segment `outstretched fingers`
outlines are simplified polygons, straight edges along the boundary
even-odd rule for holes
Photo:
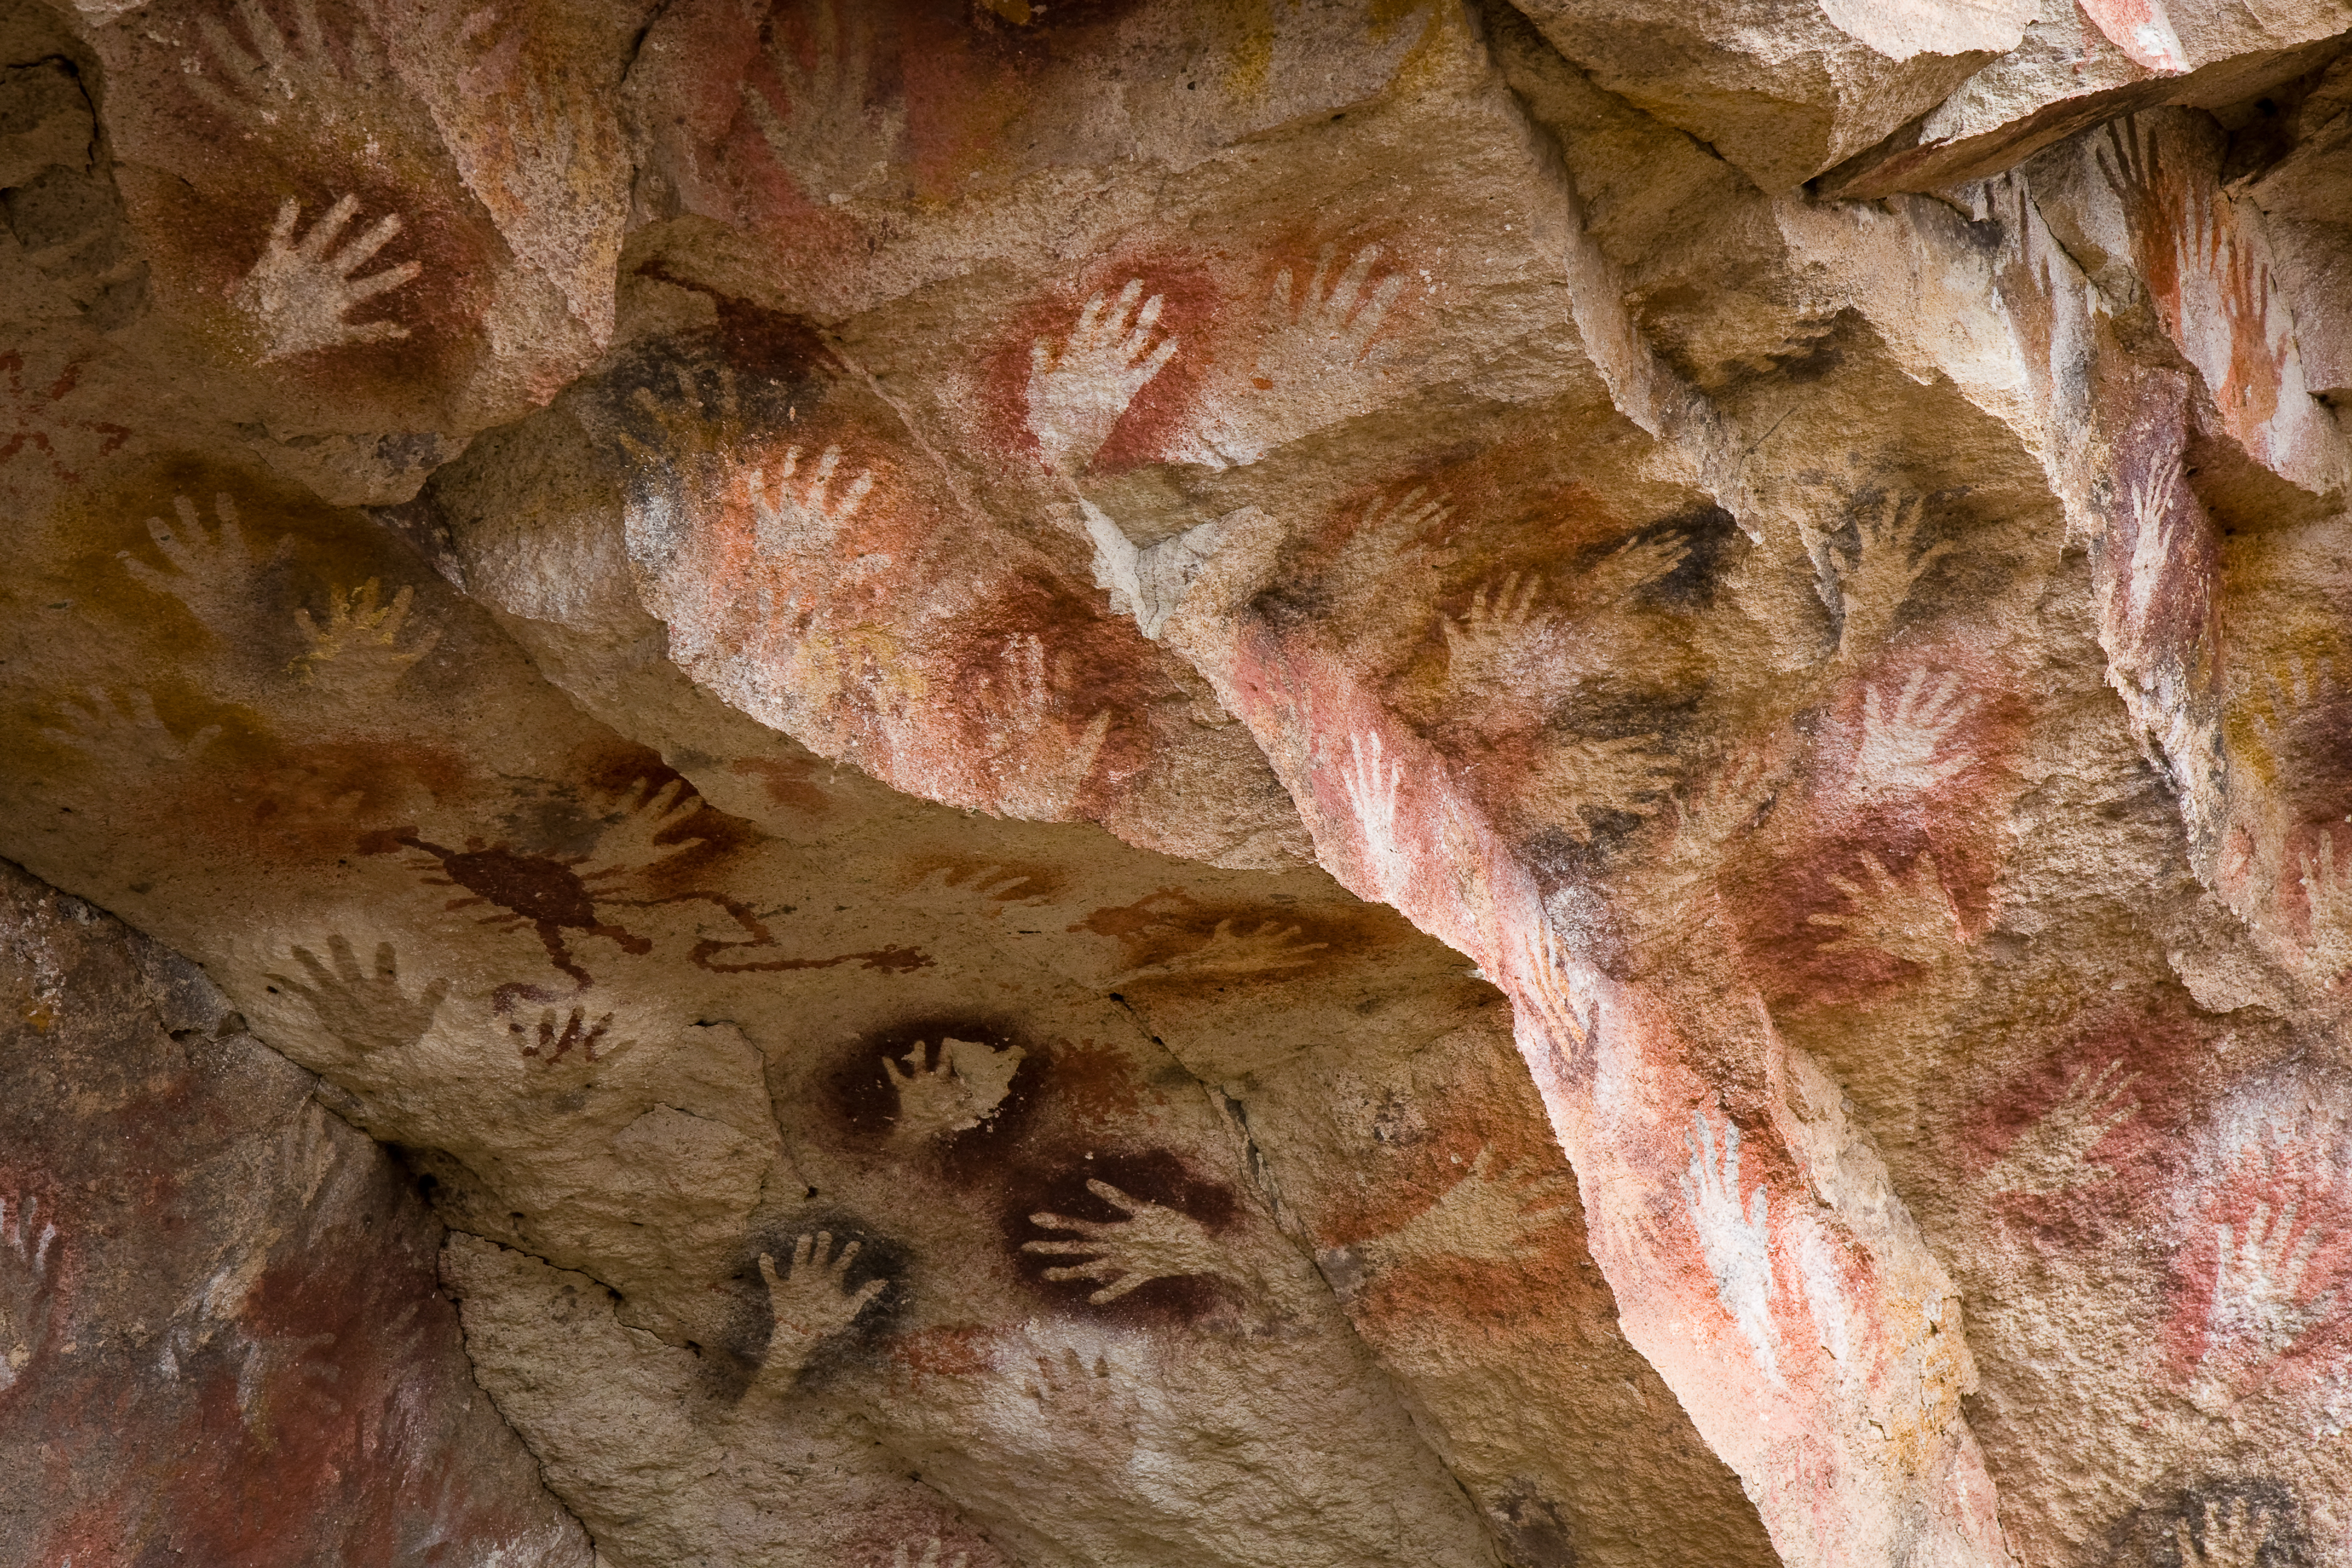
[[[1031,1223],[1044,1229],[1067,1231],[1082,1237],[1093,1237],[1101,1236],[1115,1229],[1115,1224],[1087,1220],[1040,1211],[1029,1216]],[[1044,1250],[1070,1247],[1076,1244],[1059,1242],[1031,1242],[1024,1245],[1026,1249]]]
[[[422,275],[422,262],[412,259],[362,279],[351,281],[347,290],[347,309],[404,286]],[[383,336],[406,336],[406,329],[392,322],[371,322],[358,325],[354,330],[365,332],[378,327],[397,328],[394,332],[376,334]]]
[[[289,58],[283,36],[257,0],[238,0],[237,9],[251,40],[270,72],[283,79]]]
[[[335,254],[331,263],[341,276],[347,279],[402,231],[405,224],[397,212],[387,214],[369,226]]]
[[[1176,356],[1181,341],[1173,335],[1164,338],[1137,369],[1139,385],[1154,378]]]
[[[1066,353],[1097,349],[1109,334],[1105,330],[1105,296],[1098,292],[1089,298],[1066,342]],[[1114,319],[1123,319],[1125,306],[1139,289],[1139,281],[1131,281],[1118,306],[1114,308]]]
[[[1087,1187],[1094,1194],[1130,1216],[1151,1205],[1147,1201],[1132,1197],[1110,1184],[1098,1178],[1089,1178]]]
[[[1393,302],[1402,292],[1407,280],[1403,272],[1391,272],[1381,279],[1363,301],[1348,326],[1349,340],[1361,352],[1378,331]]]
[[[1164,295],[1154,294],[1145,300],[1124,334],[1121,344],[1121,357],[1131,363],[1149,342],[1164,306]],[[1139,287],[1136,282],[1130,282],[1129,289]],[[1128,296],[1122,295],[1123,305]]]
[[[356,195],[346,195],[337,200],[300,239],[295,248],[295,253],[301,260],[316,264],[323,260],[337,237],[357,214],[359,204]]]
[[[281,974],[272,974],[267,977],[293,994],[314,1002],[320,992],[331,988],[334,983],[331,973],[314,953],[303,947],[296,946],[291,951],[291,955],[301,968],[310,982],[308,985]]]
[[[1342,328],[1362,300],[1370,272],[1381,253],[1381,247],[1376,244],[1367,246],[1356,253],[1336,280],[1322,305],[1323,322],[1327,329],[1335,331]]]
[[[1091,1305],[1105,1305],[1123,1298],[1151,1280],[1154,1276],[1139,1271],[1126,1273],[1123,1277],[1092,1293],[1087,1300]]]

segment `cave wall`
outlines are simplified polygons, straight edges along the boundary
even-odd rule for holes
[[[320,1106],[315,1079],[257,1040],[195,966],[85,903],[0,864],[0,978],[8,1003],[0,1050],[8,1089],[0,1109],[0,1552],[20,1564],[192,1562],[339,1568],[428,1563],[591,1568],[587,1535],[541,1484],[538,1467],[476,1383],[455,1305],[438,1283],[444,1233],[394,1156]]]
[[[217,993],[158,1103],[226,1099],[363,1168],[420,1334],[349,1376],[402,1388],[477,1489],[412,1504],[396,1465],[289,1483],[327,1519],[345,1494],[452,1519],[449,1552],[659,1564],[2140,1564],[2270,1568],[2352,1556],[2352,1076],[2341,1029],[2352,956],[2344,327],[2351,6],[2117,0],[949,4],[44,1],[1,14],[0,855],[139,934],[75,938]],[[184,1437],[176,1372],[151,1358],[111,1373],[142,1411],[92,1476],[238,1474],[239,1436]],[[0,1151],[54,1205],[106,1189],[123,1258],[194,1256],[121,1167],[23,1128]],[[207,1209],[221,1247],[345,1268],[341,1188],[287,1174],[278,1207]],[[19,1380],[37,1442],[85,1395],[47,1351]],[[125,1336],[211,1333],[243,1309],[158,1295]],[[134,1517],[185,1532],[210,1507],[162,1486]],[[449,1299],[480,1398],[452,1375]]]

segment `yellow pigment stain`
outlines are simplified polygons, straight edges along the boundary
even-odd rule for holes
[[[1275,24],[1270,0],[1244,0],[1234,8],[1242,35],[1222,79],[1225,90],[1236,96],[1262,95],[1269,85],[1274,51]]]

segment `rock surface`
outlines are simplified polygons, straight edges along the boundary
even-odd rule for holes
[[[536,1466],[474,1381],[453,1303],[436,1289],[436,1256],[444,1237],[394,1156],[319,1105],[313,1078],[256,1041],[197,969],[83,903],[0,864],[0,981],[7,1004],[0,1047],[0,1553],[16,1563],[235,1563],[258,1568],[355,1568],[427,1563],[459,1568],[590,1568],[589,1539],[541,1485]]]
[[[0,853],[187,957],[250,1029],[186,1054],[160,1094],[387,1144],[450,1234],[437,1264],[499,1430],[425,1331],[349,1378],[415,1386],[472,1499],[449,1541],[529,1528],[507,1560],[667,1565],[1849,1565],[2266,1568],[2352,1561],[2352,754],[2345,435],[2352,8],[2316,0],[1182,4],[1179,2],[88,0],[0,15]],[[285,1174],[268,1204],[205,1207],[217,1246],[341,1268],[339,1188]],[[189,1442],[152,1361],[121,1384],[152,1400],[89,1473],[209,1477],[236,1442]],[[10,1123],[0,1162],[64,1206],[92,1152]],[[167,1204],[105,1175],[128,1258],[185,1261]],[[411,1289],[425,1222],[353,1143]],[[305,1482],[393,1507],[398,1466]],[[383,1561],[436,1561],[365,1525]]]

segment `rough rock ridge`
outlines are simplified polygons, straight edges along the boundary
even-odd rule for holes
[[[0,853],[8,1016],[0,1125],[0,1540],[23,1562],[922,1568],[2278,1567],[2352,1563],[2352,547],[2337,400],[2352,390],[2352,5],[2323,0],[22,0],[0,12]]]

